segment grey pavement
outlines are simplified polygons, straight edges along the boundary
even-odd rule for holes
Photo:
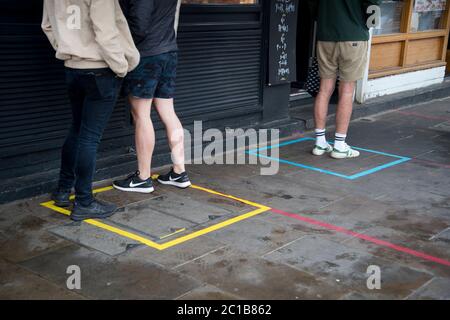
[[[194,188],[180,190],[157,184],[153,195],[127,194],[112,190],[101,192],[96,196],[120,205],[120,211],[101,225],[72,222],[65,216],[39,204],[49,201],[48,195],[0,206],[0,299],[331,299],[450,299],[450,97],[352,121],[349,142],[353,146],[384,153],[380,154],[362,150],[361,159],[338,161],[326,157],[316,158],[310,154],[313,142],[308,140],[279,148],[280,158],[291,163],[281,163],[278,175],[261,176],[258,165],[189,165],[188,170],[195,185],[227,195],[250,201],[246,203],[221,195]],[[81,269],[81,288],[72,290],[67,287],[67,268],[74,265]],[[350,176],[368,170],[368,175],[352,180],[296,166],[292,162]],[[369,288],[370,276],[367,272],[371,265],[380,269],[380,289]],[[388,155],[407,157],[409,161],[374,172],[370,171],[398,159]],[[252,203],[263,206],[265,211],[243,220],[244,215],[257,209]],[[110,185],[106,181],[97,187]]]

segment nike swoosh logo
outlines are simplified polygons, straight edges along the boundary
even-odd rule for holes
[[[130,182],[130,186],[131,188],[140,186],[146,183],[147,182],[143,182],[135,184],[132,182]]]
[[[181,179],[181,177],[179,177],[175,179],[174,179],[170,176],[169,178],[171,182],[175,182]]]

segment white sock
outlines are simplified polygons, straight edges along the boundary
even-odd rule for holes
[[[346,149],[346,139],[347,135],[345,134],[336,133],[335,135],[335,139],[334,148],[340,151],[345,151]]]
[[[326,139],[326,129],[315,129],[316,141],[316,145],[322,148],[326,148],[328,145],[328,143]]]

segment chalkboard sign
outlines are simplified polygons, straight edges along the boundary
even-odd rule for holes
[[[296,80],[296,44],[297,28],[298,6],[298,0],[270,0],[270,29],[268,79],[268,86],[292,82]]]

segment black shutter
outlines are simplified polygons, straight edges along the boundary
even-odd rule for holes
[[[0,175],[2,179],[57,169],[59,165],[59,151],[70,124],[71,116],[66,91],[63,63],[54,58],[54,52],[41,30],[42,0],[21,0],[20,4],[12,0],[0,0]],[[185,126],[189,127],[194,120],[203,120],[210,125],[219,127],[225,123],[247,125],[262,116],[262,23],[260,6],[198,5],[187,5],[182,7],[182,16],[178,41],[180,50],[179,55],[176,108]],[[118,103],[111,121],[105,133],[102,145],[102,156],[118,155],[109,162],[119,166],[121,161],[129,161],[129,157],[119,158],[127,151],[133,140],[133,129],[128,108],[123,100]],[[161,123],[155,123],[159,145],[168,145],[161,139],[165,136]],[[157,149],[155,153],[164,153],[168,150]],[[241,120],[239,124],[234,119]]]
[[[178,71],[176,109],[186,124],[193,120],[205,120],[209,121],[229,117],[234,117],[262,110],[261,103],[262,88],[261,73],[262,37],[261,11],[259,6],[213,6],[209,5],[201,6],[190,5],[182,7],[181,26],[178,41],[180,52],[180,60]]]
[[[205,32],[200,33],[192,32],[181,33],[179,41],[180,51],[180,61],[178,74],[177,95],[177,110],[182,117],[202,116],[212,121],[217,113],[227,111],[233,116],[245,113],[260,105],[260,65],[261,35],[259,31]]]
[[[1,157],[25,154],[35,151],[60,148],[70,124],[71,114],[66,91],[64,69],[62,61],[56,61],[54,52],[40,28],[41,1],[34,1],[35,5],[28,9],[33,12],[22,11],[15,9],[7,18],[1,17],[0,50],[0,151]],[[131,133],[129,114],[122,100],[116,108],[108,128],[105,133],[105,139],[126,135]],[[14,19],[14,14],[20,15]],[[4,16],[9,13],[3,11]]]

